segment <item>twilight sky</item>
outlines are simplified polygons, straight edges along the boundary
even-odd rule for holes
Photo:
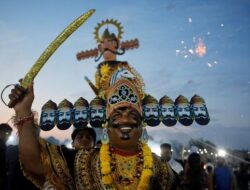
[[[123,40],[128,40],[136,38],[140,39],[140,48],[128,52],[117,59],[127,61],[143,76],[146,86],[146,91],[158,99],[166,94],[174,100],[181,94],[189,99],[195,94],[202,96],[205,100],[210,114],[211,120],[208,126],[199,126],[195,124],[189,127],[184,127],[179,124],[172,128],[161,126],[154,128],[149,128],[149,133],[158,141],[174,141],[187,142],[189,138],[204,138],[212,141],[220,147],[242,148],[250,149],[250,98],[250,56],[249,52],[250,44],[249,36],[250,32],[250,0],[205,0],[201,1],[191,0],[187,1],[177,0],[161,0],[153,1],[139,0],[135,1],[131,0],[124,1],[78,0],[71,1],[53,0],[34,1],[28,0],[21,1],[15,0],[0,0],[0,87],[1,91],[7,84],[15,83],[23,77],[50,42],[71,22],[81,14],[92,8],[96,9],[96,13],[67,40],[55,53],[49,60],[35,80],[35,99],[33,108],[39,112],[43,104],[50,99],[57,103],[66,98],[73,103],[81,96],[90,101],[95,96],[84,80],[84,76],[88,76],[93,82],[97,63],[92,59],[79,62],[75,56],[77,52],[97,47],[93,35],[94,28],[99,21],[109,18],[114,18],[121,22],[124,28]],[[69,138],[72,128],[66,131],[53,130],[49,132],[42,132],[42,136],[54,136],[62,140]],[[0,106],[0,122],[7,122],[14,112],[4,106],[1,101]],[[5,92],[5,100],[9,93]]]

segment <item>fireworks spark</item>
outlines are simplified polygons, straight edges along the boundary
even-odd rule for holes
[[[192,18],[190,16],[188,19],[189,24],[190,23],[192,23]]]
[[[204,43],[201,38],[199,38],[198,43],[196,45],[195,52],[197,56],[202,57],[206,54],[206,47]]]
[[[208,62],[207,63],[208,67],[211,68],[212,68],[212,64]]]

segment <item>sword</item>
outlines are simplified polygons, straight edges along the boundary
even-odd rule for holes
[[[27,89],[28,87],[33,81],[36,76],[47,61],[52,55],[68,37],[80,27],[95,11],[96,10],[92,9],[87,12],[83,14],[79,17],[76,19],[61,32],[50,44],[44,51],[40,56],[35,63],[28,72],[23,79],[20,84],[24,89]],[[8,103],[8,107],[12,108],[13,107],[14,107],[17,102],[15,101],[11,101]]]

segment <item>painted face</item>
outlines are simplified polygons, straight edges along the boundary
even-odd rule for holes
[[[116,60],[116,54],[112,53],[117,51],[117,44],[116,40],[112,39],[105,39],[107,38],[103,39],[99,46],[100,52],[104,52],[103,55],[104,60],[109,61]],[[114,52],[111,52],[112,50]],[[110,49],[111,51],[109,51]]]
[[[180,104],[178,105],[177,106],[177,114],[179,118],[179,122],[184,125],[187,126],[191,125],[193,122],[193,121],[190,111],[190,105],[188,104]]]
[[[128,150],[131,148],[137,147],[137,145],[142,133],[141,117],[139,114],[134,108],[130,107],[122,107],[114,110],[110,115],[108,125],[108,133],[110,141],[114,147],[124,150]]]
[[[192,109],[195,119],[196,122],[201,125],[205,125],[208,124],[209,120],[210,120],[207,109],[205,104],[197,103],[196,103],[192,105]]]
[[[150,103],[152,104],[147,104],[143,106],[144,121],[148,124],[146,125],[152,126],[156,126],[160,123],[159,116],[159,108],[158,104],[154,103]]]
[[[175,107],[174,104],[164,104],[160,106],[160,116],[162,117],[162,121],[164,125],[169,126],[173,126],[177,123],[175,111]]]
[[[57,127],[62,130],[64,130],[68,129],[71,125],[72,115],[72,109],[70,108],[60,108],[62,109],[58,109],[58,122]]]
[[[105,121],[105,108],[103,106],[95,105],[93,106],[91,106],[90,109],[90,123],[92,127],[101,127],[102,125]]]
[[[76,127],[77,128],[86,126],[88,122],[88,108],[84,106],[77,106],[76,108],[75,106],[73,118],[74,122],[74,127]]]
[[[56,110],[54,109],[46,109],[42,111],[40,121],[40,128],[45,131],[49,131],[50,130],[55,126],[56,118]]]

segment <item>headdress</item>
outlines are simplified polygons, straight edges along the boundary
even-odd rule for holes
[[[90,103],[90,124],[92,127],[99,128],[103,126],[103,125],[106,121],[106,112],[105,114],[106,107],[106,103],[104,99],[98,96],[96,96]],[[102,108],[98,108],[94,106],[102,106]],[[101,113],[98,111],[97,110],[101,109]]]
[[[166,126],[170,127],[174,126],[177,122],[176,117],[176,112],[174,103],[172,99],[165,95],[166,96],[164,96],[159,100],[160,110],[160,115],[162,123]],[[167,110],[166,107],[164,109],[164,106],[167,106],[167,107],[172,108]]]
[[[146,95],[142,101],[143,111],[143,121],[149,126],[153,127],[158,126],[160,122],[159,113],[159,107],[158,100],[154,98],[154,97],[150,95]]]
[[[128,80],[124,79],[121,79],[109,88],[107,92],[107,107],[106,114],[108,119],[109,115],[113,112],[113,110],[119,107],[127,106],[132,107],[138,111],[140,115],[142,115],[141,100],[142,97],[140,95],[138,90],[134,84]]]
[[[101,22],[97,24],[97,26],[95,28],[94,35],[97,43],[100,43],[101,42],[103,38],[116,39],[119,41],[122,37],[123,32],[123,28],[120,23],[116,20],[112,19],[108,19],[106,20]],[[118,31],[116,36],[114,33],[110,33],[108,29],[106,28],[103,34],[102,33],[102,38],[100,38],[99,33],[100,29],[104,26],[107,25],[111,25],[115,26]]]

